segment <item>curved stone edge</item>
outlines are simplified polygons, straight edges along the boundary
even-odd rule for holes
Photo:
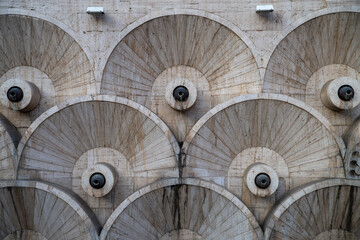
[[[168,139],[170,144],[173,148],[176,157],[176,159],[180,151],[180,148],[177,141],[175,137],[171,131],[165,123],[155,114],[145,107],[135,102],[125,98],[108,95],[100,95],[96,96],[88,95],[84,95],[86,96],[77,97],[69,99],[51,108],[38,117],[30,126],[26,131],[23,136],[19,143],[17,150],[15,165],[15,171],[17,174],[18,166],[19,162],[23,151],[28,141],[39,126],[47,119],[53,115],[67,107],[81,103],[96,101],[103,102],[110,102],[124,105],[129,107],[140,112],[149,118],[163,131],[165,135]],[[176,167],[179,164],[175,163]]]
[[[88,93],[90,94],[94,94],[96,93],[95,74],[94,67],[94,63],[91,58],[88,57],[92,55],[90,49],[86,48],[80,44],[80,40],[82,37],[71,28],[59,20],[53,17],[46,15],[41,14],[41,13],[28,10],[20,9],[0,9],[0,16],[3,15],[16,15],[34,18],[44,21],[48,22],[59,28],[70,36],[80,47],[85,54],[89,62],[90,62],[91,68],[94,78],[90,84],[90,90],[88,86]]]
[[[18,145],[21,139],[21,135],[18,131],[16,127],[4,116],[0,113],[0,125],[4,127],[8,136],[9,137],[10,137],[14,145],[14,147],[15,149]]]
[[[359,138],[360,137],[356,134],[359,132],[360,128],[360,117],[356,119],[348,129],[343,136],[343,138],[347,147],[349,150],[354,148],[356,145],[360,143]]]
[[[227,199],[239,208],[239,209],[245,216],[249,221],[257,235],[258,239],[263,239],[263,232],[254,216],[244,203],[242,201],[229,191],[222,187],[213,183],[208,182],[204,180],[197,179],[191,178],[182,178],[184,179],[176,178],[170,178],[157,181],[138,190],[131,195],[120,204],[113,212],[103,227],[100,237],[101,240],[105,240],[108,233],[112,226],[115,221],[120,215],[130,204],[144,195],[158,189],[170,186],[179,185],[183,184],[186,185],[196,186],[206,188],[219,194]]]
[[[13,170],[12,168],[13,174],[12,172],[13,177],[11,178],[15,179],[16,177],[15,165],[16,161],[16,149],[21,139],[21,136],[16,127],[4,116],[0,113],[0,124],[5,130],[5,134],[1,137],[5,140],[4,141],[11,145],[9,147],[10,153],[9,151],[9,156],[13,162]],[[0,179],[4,178],[0,175]]]
[[[269,239],[272,231],[275,225],[275,223],[281,216],[291,205],[304,196],[308,194],[318,190],[335,186],[353,186],[360,187],[360,181],[355,180],[341,179],[324,179],[300,186],[299,188],[294,189],[294,191],[290,191],[286,197],[279,201],[272,209],[266,218],[264,222],[264,239]]]
[[[360,13],[360,7],[358,6],[336,6],[338,7],[334,7],[326,8],[312,12],[304,16],[288,25],[286,28],[279,33],[277,35],[273,40],[275,44],[271,54],[266,56],[265,55],[263,59],[265,68],[265,73],[268,67],[269,62],[280,43],[291,33],[296,29],[307,22],[316,18],[319,17],[334,13],[340,13],[344,12],[355,13]],[[263,84],[264,84],[265,74],[264,74]]]
[[[98,220],[95,215],[92,211],[81,198],[74,193],[66,189],[64,189],[57,185],[41,181],[25,180],[0,180],[0,188],[13,187],[33,188],[44,191],[53,195],[61,199],[69,205],[80,217],[84,222],[88,229],[93,239],[98,239],[101,229],[102,228]]]
[[[102,59],[99,65],[101,82],[103,81],[103,76],[106,65],[112,54],[116,48],[125,37],[134,30],[138,27],[145,23],[157,18],[174,15],[190,15],[194,16],[203,17],[216,22],[226,27],[236,35],[240,38],[249,49],[256,62],[258,69],[261,64],[261,58],[256,55],[256,47],[250,38],[237,26],[235,24],[224,18],[209,12],[193,9],[164,9],[155,12],[151,12],[151,13],[140,18],[128,25],[121,31],[119,37],[117,41],[113,47],[109,47],[109,49]],[[100,92],[100,89],[97,90]],[[100,87],[101,89],[101,83]]]
[[[218,113],[225,109],[234,105],[240,103],[253,100],[273,100],[282,102],[290,104],[303,110],[307,112],[314,117],[321,123],[326,127],[326,128],[332,135],[336,141],[339,147],[342,158],[344,158],[346,150],[345,144],[342,138],[334,126],[330,123],[328,119],[326,118],[319,112],[314,108],[301,101],[285,95],[280,94],[266,93],[260,93],[258,94],[249,94],[236,97],[229,100],[216,106],[210,110],[201,118],[198,121],[189,132],[185,139],[183,146],[184,153],[187,154],[187,151],[193,139],[201,128],[207,121]]]

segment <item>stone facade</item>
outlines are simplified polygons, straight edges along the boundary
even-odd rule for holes
[[[137,239],[260,239],[360,239],[360,80],[360,2],[347,0],[270,1],[274,8],[273,12],[256,12],[256,6],[266,3],[259,1],[200,1],[53,1],[2,0],[0,7],[0,239]],[[86,7],[104,7],[105,14],[89,14]]]

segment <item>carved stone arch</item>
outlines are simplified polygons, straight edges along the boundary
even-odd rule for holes
[[[173,135],[164,123],[153,113],[139,104],[119,97],[102,95],[97,97],[85,96],[68,100],[44,113],[31,125],[19,144],[18,152],[19,158],[17,173],[17,179],[38,179],[61,185],[72,190],[87,202],[99,217],[99,221],[103,224],[116,206],[137,189],[158,179],[166,177],[179,177],[177,158],[179,147]],[[98,164],[105,164],[114,170],[114,183],[108,194],[104,193],[98,195],[88,192],[90,179],[85,179],[88,172],[98,168]],[[109,174],[104,174],[105,180],[109,180]]]
[[[72,37],[76,42],[80,44],[81,40],[81,34],[80,34],[76,32],[69,26],[63,22],[52,16],[48,14],[44,14],[40,12],[36,12],[31,10],[16,8],[8,9],[10,8],[7,9],[1,9],[0,11],[0,15],[16,15],[25,16],[33,18],[37,18],[55,25],[64,31]],[[90,60],[89,56],[91,55],[88,49],[84,48],[83,49]]]
[[[360,220],[359,216],[360,206],[360,185],[358,181],[342,179],[326,179],[306,185],[291,192],[274,207],[267,218],[264,226],[265,234],[265,239],[342,239],[351,240],[360,238],[360,233],[358,226]]]
[[[0,110],[7,118],[12,120],[15,126],[27,127],[40,115],[45,111],[55,105],[73,96],[74,94],[81,95],[93,94],[95,87],[95,80],[92,65],[83,49],[69,33],[63,29],[64,25],[58,26],[58,22],[45,20],[35,16],[21,15],[22,12],[8,11],[8,14],[0,12],[0,34],[2,43],[0,47],[0,85],[9,80],[16,79],[27,81],[33,83],[39,88],[41,96],[39,104],[35,109],[28,113],[23,113],[19,111],[8,110],[7,107],[1,105]],[[26,129],[19,129],[22,134]]]
[[[125,30],[126,33],[110,55],[103,72],[100,93],[124,97],[139,103],[150,109],[162,118],[174,133],[179,142],[183,142],[187,133],[194,123],[207,111],[216,105],[232,97],[248,93],[257,93],[261,91],[261,81],[257,63],[251,50],[238,34],[225,25],[227,21],[222,21],[218,18],[211,19],[209,14],[201,15],[192,15],[197,11],[187,11],[167,12],[143,19]],[[167,102],[166,87],[180,79],[193,83],[197,94],[197,98],[193,106],[185,111],[179,111],[172,108]]]
[[[325,106],[320,96],[320,93],[325,84],[332,80],[344,77],[350,78],[356,81],[360,81],[360,59],[359,55],[360,43],[360,11],[356,9],[351,10],[344,8],[338,9],[327,9],[323,11],[313,13],[291,25],[285,32],[281,41],[276,47],[271,56],[268,62],[264,78],[263,87],[263,91],[269,93],[279,93],[287,95],[303,101],[316,109],[329,119],[334,126],[343,134],[359,114],[359,107],[341,111],[333,111]]]
[[[238,198],[228,191],[217,185],[202,180],[189,178],[187,179],[168,179],[156,182],[137,191],[118,206],[104,226],[100,239],[115,239],[121,236],[135,236],[139,239],[172,239],[171,236],[175,233],[180,234],[187,239],[263,239],[262,231],[256,220],[249,210]]]
[[[302,184],[327,177],[341,178],[345,177],[342,157],[345,153],[345,145],[342,139],[328,120],[315,110],[302,102],[284,95],[270,94],[253,94],[234,98],[214,108],[206,114],[197,122],[188,135],[183,146],[185,157],[182,177],[194,177],[208,180],[224,186],[234,193],[246,204],[251,204],[251,209],[259,222],[263,221],[272,205],[278,200],[289,190]],[[265,164],[276,172],[279,178],[279,186],[274,194],[266,194],[261,197],[253,194],[245,178],[246,172],[254,164]]]
[[[276,36],[276,37],[273,41],[275,45],[273,47],[272,52],[276,48],[279,43],[289,34],[297,28],[307,22],[315,18],[323,16],[328,14],[346,12],[353,13],[360,12],[360,7],[356,6],[338,6],[336,7],[329,7],[314,11],[313,11],[288,25],[286,28],[281,31],[281,33]],[[267,66],[270,57],[272,56],[270,54],[266,59],[264,56],[264,62]]]
[[[138,27],[142,25],[147,22],[157,18],[174,15],[191,15],[206,18],[219,23],[225,26],[241,38],[241,39],[250,49],[252,53],[255,53],[255,46],[251,39],[247,35],[247,34],[240,29],[237,25],[218,15],[205,11],[194,9],[162,9],[158,11],[152,11],[147,15],[138,19],[127,26],[123,29],[118,38],[118,40],[112,48],[110,48],[105,56],[101,61],[100,65],[101,65],[100,69],[104,70],[110,56],[119,43],[124,38],[131,32]],[[256,61],[258,66],[261,66],[259,58]]]
[[[77,238],[82,239],[97,239],[100,233],[101,227],[94,214],[78,197],[71,193],[54,185],[45,183],[40,181],[31,181],[18,180],[14,181],[0,181],[0,216],[0,239],[23,239],[26,237],[33,239],[73,239]]]

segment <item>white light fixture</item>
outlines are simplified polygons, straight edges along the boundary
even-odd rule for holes
[[[270,12],[274,11],[274,9],[273,5],[257,5],[256,7],[256,11],[257,13],[264,12]]]
[[[102,7],[88,7],[87,9],[87,13],[90,14],[104,14],[104,8]]]

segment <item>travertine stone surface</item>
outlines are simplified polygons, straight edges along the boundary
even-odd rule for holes
[[[0,28],[2,39],[2,43],[0,49],[0,76],[13,68],[21,66],[30,66],[38,69],[42,71],[51,79],[54,86],[58,103],[66,99],[75,95],[86,95],[94,82],[93,70],[88,58],[80,46],[71,36],[55,25],[46,21],[40,19],[17,15],[0,15]]]
[[[178,151],[178,146],[173,136],[167,127],[153,113],[137,104],[128,100],[105,96],[94,98],[86,97],[69,100],[62,107],[51,109],[42,115],[43,118],[33,124],[25,134],[18,149],[19,161],[17,173],[19,179],[40,179],[61,185],[69,189],[73,189],[82,196],[89,205],[95,208],[98,216],[104,222],[114,208],[135,189],[150,183],[160,178],[171,177],[178,177],[179,173],[176,159]],[[102,198],[87,197],[83,189],[79,189],[81,177],[77,161],[90,150],[105,147],[113,149],[115,153],[120,152],[124,158],[113,155],[114,158],[108,157],[109,161],[128,168],[124,176],[119,175],[119,180],[113,191]],[[90,159],[87,164],[91,166],[96,163]],[[133,175],[132,179],[123,179],[129,175]],[[119,174],[124,170],[118,169]]]
[[[205,16],[220,21],[243,35],[251,44],[259,63],[265,68],[269,57],[278,43],[287,33],[310,19],[327,13],[343,11],[359,11],[360,3],[352,0],[308,0],[299,2],[281,1],[273,1],[276,11],[268,15],[260,15],[255,12],[256,5],[264,4],[264,1],[256,0],[250,2],[245,0],[220,2],[213,0],[204,2],[200,1],[185,2],[181,0],[177,0],[165,2],[161,1],[144,2],[134,1],[115,1],[99,2],[94,0],[82,1],[55,2],[41,1],[18,0],[15,2],[11,0],[5,0],[0,3],[1,12],[29,15],[40,17],[64,26],[71,34],[84,48],[94,62],[96,75],[99,80],[104,66],[113,49],[124,35],[129,25],[139,26],[138,22],[143,22],[156,17],[179,13]],[[102,18],[96,18],[86,13],[86,7],[102,5],[106,12]]]
[[[261,82],[257,65],[252,53],[239,36],[226,27],[216,22],[202,17],[186,15],[174,15],[154,19],[138,27],[125,36],[113,51],[104,70],[101,86],[101,93],[117,95],[128,98],[149,108],[152,106],[152,92],[155,81],[162,72],[174,66],[186,66],[194,68],[201,73],[208,83],[211,94],[211,102],[212,106],[238,95],[249,93],[256,93],[261,91]],[[161,115],[162,119],[166,122],[171,121],[172,117]],[[179,119],[186,118],[186,114],[178,115]],[[185,70],[180,78],[187,78]],[[173,132],[179,132],[183,130],[181,126]],[[203,106],[203,103],[199,102],[198,106]]]
[[[277,189],[279,185],[279,178],[276,172],[276,171],[266,164],[262,163],[256,163],[251,165],[246,169],[244,178],[247,187],[250,191],[253,194],[260,197],[264,197],[271,196]],[[257,186],[256,182],[256,178],[259,174],[267,174],[270,180],[270,183],[268,187],[264,188]]]
[[[36,85],[31,82],[26,81],[22,79],[9,79],[1,85],[0,90],[1,95],[0,100],[0,101],[2,105],[11,109],[14,111],[17,111],[28,112],[36,108],[39,103],[41,96],[40,92]],[[23,94],[22,98],[20,101],[16,102],[10,101],[7,95],[8,91],[13,87],[17,87],[21,89]]]
[[[175,240],[179,239],[186,240],[202,240],[206,239],[204,238],[200,235],[190,230],[186,229],[183,229],[179,230],[174,230],[166,234],[159,239],[162,240]]]
[[[323,240],[321,239],[336,240],[340,239],[347,240],[355,240],[356,238],[355,234],[354,234],[351,232],[340,229],[330,229],[332,230],[325,231],[317,235],[314,239],[315,240]]]
[[[180,111],[185,111],[191,108],[194,104],[197,98],[197,90],[194,84],[189,80],[185,78],[180,77],[171,81],[166,85],[165,96],[167,103],[174,109]],[[182,87],[188,91],[188,96],[186,100],[180,101],[174,97],[174,92],[177,87]]]
[[[81,179],[81,184],[83,189],[88,195],[99,198],[104,196],[108,194],[114,187],[117,182],[117,173],[113,165],[109,164],[110,163],[99,162],[89,167],[84,171],[83,171]],[[104,186],[100,188],[96,188],[94,187],[90,184],[91,178],[93,174],[101,174],[104,178]]]
[[[192,127],[206,112],[210,110],[213,104],[210,90],[209,83],[201,72],[192,67],[186,66],[174,66],[163,71],[156,79],[153,84],[151,92],[151,110],[164,120],[176,137],[178,141],[183,142],[187,134]],[[196,98],[194,103],[191,108],[181,112],[178,111],[169,106],[167,99],[173,96],[166,96],[166,87],[172,82],[173,82],[179,79],[185,79],[193,84],[196,91]],[[190,98],[194,96],[190,96]]]
[[[181,65],[193,67],[202,73],[209,83],[212,92],[218,103],[239,94],[260,92],[260,78],[256,63],[251,52],[240,38],[228,28],[216,22],[202,17],[186,15],[174,15],[154,19],[138,27],[124,37],[111,54],[103,74],[101,89],[101,94],[113,94],[131,99],[147,107],[151,106],[149,95],[153,83],[160,73],[170,67]]]
[[[9,179],[16,179],[15,163],[16,147],[17,147],[21,137],[20,133],[17,130],[4,116],[0,114],[0,171],[0,180]]]
[[[104,227],[101,239],[113,239],[120,235],[125,239],[168,239],[169,233],[179,230],[183,230],[195,232],[202,239],[262,239],[261,231],[259,232],[259,227],[251,213],[241,201],[234,199],[234,196],[230,193],[216,185],[203,181],[192,179],[184,179],[182,182],[177,179],[169,179],[164,181],[155,183],[140,190],[132,195],[116,209]],[[203,206],[200,208],[196,206]]]
[[[346,77],[357,80],[360,83],[360,75],[359,71],[346,65],[342,64],[331,64],[321,68],[314,73],[307,82],[306,87],[305,103],[313,107],[317,110],[329,120],[338,130],[342,136],[352,124],[356,118],[360,115],[360,107],[356,107],[351,109],[334,111],[326,107],[321,100],[320,93],[323,88],[323,86],[331,80]]]
[[[0,78],[0,85],[7,81],[11,79],[21,79],[25,81],[33,83],[39,90],[41,95],[39,103],[36,108],[29,112],[24,113],[19,111],[14,111],[0,104],[0,112],[7,118],[8,118],[21,134],[23,134],[33,121],[38,117],[44,112],[55,105],[59,101],[56,101],[56,94],[54,86],[51,80],[45,73],[34,67],[26,66],[20,66],[11,69],[4,74]]]
[[[349,110],[355,108],[359,105],[360,101],[360,82],[355,79],[351,77],[345,76],[347,77],[342,77],[333,79],[327,82],[323,87],[321,91],[321,99],[324,105],[330,109],[337,111],[340,110]],[[345,86],[353,90],[353,98],[349,100],[348,98],[344,100],[340,98],[339,93],[340,89]],[[351,95],[351,91],[346,91],[347,94]]]
[[[197,177],[215,182],[232,190],[248,205],[259,221],[263,220],[271,207],[286,191],[302,184],[326,177],[334,177],[341,178],[345,176],[342,160],[342,157],[345,153],[345,146],[343,140],[337,136],[336,130],[314,109],[309,107],[294,99],[279,95],[265,94],[260,94],[235,98],[218,106],[210,111],[196,124],[187,137],[184,147],[186,155],[184,164],[183,177]],[[279,187],[277,193],[265,200],[254,196],[247,190],[243,171],[235,169],[240,165],[245,169],[254,162],[252,161],[272,165],[280,177]],[[241,155],[242,152],[254,148],[262,148],[269,149],[270,153],[264,150],[264,154],[259,154],[258,159],[251,161],[246,157]],[[269,155],[275,158],[270,160]],[[240,153],[241,158],[237,158]],[[260,157],[264,157],[263,161]]]
[[[255,147],[251,148],[246,148],[233,159],[227,173],[227,179],[225,179],[225,187],[241,199],[250,209],[260,223],[264,220],[274,203],[280,199],[290,188],[291,179],[289,176],[289,172],[288,167],[284,159],[279,154],[274,151],[264,147]],[[247,168],[256,163],[263,163],[268,165],[275,171],[279,178],[279,185],[277,188],[275,193],[265,198],[259,197],[253,194],[248,188],[244,178],[244,174]]]
[[[40,233],[30,230],[20,230],[22,231],[17,231],[6,236],[3,240],[48,240]]]
[[[299,189],[278,203],[278,205],[274,208],[265,225],[265,239],[325,239],[320,237],[325,237],[331,234],[331,237],[326,239],[334,239],[337,236],[342,237],[338,239],[358,239],[360,236],[360,231],[358,227],[358,223],[360,219],[359,211],[360,205],[360,185],[359,181],[349,180],[328,179]]]
[[[267,66],[264,81],[263,92],[273,92],[285,94],[299,99],[305,101],[306,86],[307,82],[316,71],[325,66],[333,64],[343,64],[359,71],[360,69],[359,57],[360,41],[360,14],[356,13],[337,13],[335,14],[330,14],[313,19],[300,26],[284,38],[276,48],[273,53]]]
[[[360,179],[360,138],[359,140],[360,132],[360,118],[358,118],[349,129],[344,136],[344,139],[347,146],[346,153],[344,160],[344,165],[345,169],[346,177],[350,179]]]
[[[25,239],[42,239],[36,236],[41,235],[43,239],[96,239],[100,229],[97,221],[95,217],[87,214],[90,210],[86,207],[73,196],[56,187],[39,182],[29,181],[0,181],[0,214],[0,238],[13,239],[14,235],[21,237],[25,235],[31,237]],[[29,230],[36,233],[25,233],[18,233],[24,230]],[[21,239],[17,237],[15,239]]]
[[[229,167],[236,156],[245,149],[255,147],[265,147],[274,151],[282,157],[286,163],[292,180],[291,187],[323,177],[343,177],[344,173],[340,153],[345,154],[345,146],[342,139],[338,137],[337,133],[331,125],[314,109],[307,106],[299,101],[284,96],[268,94],[259,94],[235,98],[211,110],[193,127],[184,144],[186,159],[183,177],[199,177],[211,180],[223,185],[228,172]]]
[[[99,147],[90,150],[84,153],[75,163],[72,174],[72,191],[73,191],[86,201],[96,214],[101,223],[105,223],[107,216],[109,216],[115,207],[119,205],[123,199],[130,195],[141,185],[142,179],[137,180],[133,172],[130,162],[118,151],[112,148]],[[110,195],[102,197],[102,199],[98,199],[89,195],[83,188],[81,183],[84,172],[89,168],[97,164],[98,163],[108,163],[116,169],[117,173],[117,181],[114,186],[114,189],[109,193]]]
[[[74,0],[64,1],[0,0],[0,85],[12,79],[20,79],[36,85],[41,95],[39,104],[26,114],[0,105],[0,239],[103,239],[183,239],[360,239],[358,227],[360,210],[359,186],[360,170],[359,124],[360,106],[344,110],[334,111],[324,106],[320,96],[321,88],[336,78],[340,85],[350,78],[358,84],[360,77],[360,1],[340,0],[270,1],[276,10],[270,13],[255,13],[256,5],[267,4],[259,0],[225,0],[122,1]],[[277,188],[265,197],[249,190],[253,177],[246,183],[247,172],[253,165],[268,166],[279,179]],[[193,84],[197,95],[193,105],[185,103],[179,111],[169,105],[176,105],[165,87],[180,84]],[[114,176],[114,181],[96,194],[85,187],[92,172],[102,170],[97,166],[110,166],[114,171],[103,171],[105,177]],[[106,14],[94,15],[86,14],[86,7],[103,6]]]

